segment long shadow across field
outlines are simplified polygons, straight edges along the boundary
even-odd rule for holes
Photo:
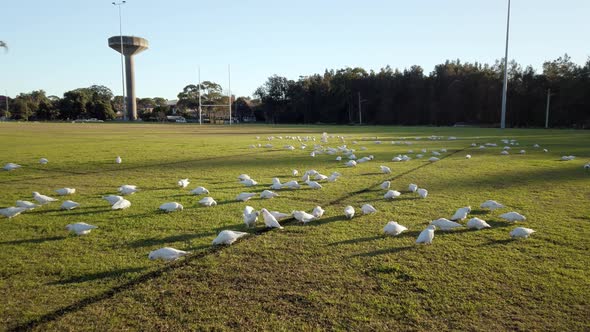
[[[151,271],[135,279],[131,280],[102,293],[81,300],[32,320],[8,329],[8,331],[16,331],[29,330],[44,324],[55,320],[67,314],[79,311],[88,306],[93,304],[110,298],[120,293],[131,289],[140,284],[159,277],[166,273],[188,265],[195,261],[212,254],[218,253],[226,247],[218,246],[213,247],[209,246],[201,251],[198,251],[182,260],[171,263],[160,269]],[[347,199],[360,194],[368,192],[372,189],[378,187],[382,182],[382,180],[367,187],[346,194],[323,205],[328,206],[335,205]],[[416,167],[394,176],[386,180],[392,181],[417,171],[432,164],[433,163],[425,163]],[[455,154],[463,151],[468,148],[464,148],[450,153],[441,157],[439,162]],[[261,236],[270,231],[270,229],[257,229],[254,234]],[[292,225],[295,221],[293,218],[281,221],[282,226]],[[341,217],[336,216],[328,219],[334,221],[341,220]],[[257,238],[254,236],[250,236],[239,242],[247,241],[248,239]],[[372,255],[370,252],[365,255]],[[373,253],[374,256],[379,253]],[[321,219],[316,222],[320,223]]]

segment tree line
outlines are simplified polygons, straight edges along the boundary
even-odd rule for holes
[[[459,59],[436,65],[432,72],[426,75],[420,66],[413,66],[402,71],[386,67],[377,72],[373,71],[368,72],[361,68],[347,68],[301,77],[297,81],[274,75],[253,93],[260,101],[255,110],[257,116],[270,123],[331,123],[342,124],[359,123],[359,108],[364,124],[423,125],[453,125],[457,123],[494,126],[500,123],[503,74],[503,61],[498,60],[492,65],[476,63],[463,63]],[[552,126],[586,128],[590,127],[590,57],[582,67],[574,63],[567,54],[554,60],[545,62],[541,73],[537,73],[531,66],[524,67],[513,61],[509,63],[508,74],[507,127],[527,127],[544,126],[548,91],[551,91],[549,119]]]
[[[476,63],[466,63],[456,60],[436,65],[432,72],[426,75],[419,65],[401,71],[388,66],[376,72],[357,68],[347,68],[301,77],[297,81],[274,75],[254,92],[254,98],[231,96],[233,118],[241,120],[254,118],[269,123],[303,123],[368,124],[423,125],[454,125],[458,123],[489,126],[497,126],[500,119],[503,72],[503,61],[498,60],[492,65]],[[552,127],[590,128],[590,57],[583,66],[573,63],[567,54],[554,60],[545,62],[539,74],[530,66],[524,67],[513,61],[509,63],[508,76],[507,127],[544,127],[548,93],[550,91],[549,123]],[[0,103],[0,117],[22,120],[72,120],[84,118],[112,120],[123,110],[123,96],[114,96],[109,88],[98,85],[66,91],[62,97],[49,96],[42,90],[22,93],[5,103]],[[177,103],[171,108],[165,98],[137,98],[138,115],[145,121],[165,121],[167,115],[180,115],[190,119],[198,119],[198,106],[201,101],[204,120],[227,119],[228,96],[223,94],[222,87],[215,82],[205,81],[199,85],[189,84],[179,92]]]

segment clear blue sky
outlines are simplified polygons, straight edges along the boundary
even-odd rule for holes
[[[295,80],[301,75],[321,73],[326,69],[358,66],[376,70],[387,65],[402,69],[414,64],[421,65],[427,73],[433,70],[433,66],[448,59],[459,59],[463,61],[491,63],[503,57],[507,0],[339,0],[300,0],[296,1],[244,0],[220,0],[212,1],[190,0],[129,0],[123,7],[123,33],[140,36],[149,40],[151,48],[136,57],[136,90],[139,97],[162,97],[173,100],[185,85],[196,82],[196,68],[200,64],[202,80],[214,80],[227,88],[227,63],[232,65],[232,92],[237,95],[249,95],[271,75],[276,74]],[[0,39],[8,43],[10,50],[6,53],[0,51],[0,95],[7,91],[10,96],[42,88],[50,95],[62,96],[65,91],[94,84],[104,85],[121,95],[120,60],[118,54],[107,47],[107,37],[120,34],[117,8],[107,0],[31,0],[27,1],[5,0],[0,5]],[[567,52],[575,63],[583,64],[590,55],[590,0],[512,0],[510,58],[540,70],[543,61],[557,58]]]

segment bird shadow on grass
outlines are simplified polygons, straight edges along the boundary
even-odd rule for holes
[[[489,211],[485,210],[473,210],[468,214],[473,215],[479,215],[477,216],[485,215],[489,214]]]
[[[374,236],[359,238],[355,238],[347,240],[329,243],[328,246],[333,246],[350,244],[354,244],[372,241],[384,238],[384,236],[382,235],[376,235],[378,236]]]
[[[97,210],[99,211],[93,210],[95,211],[87,211],[87,208],[82,209],[84,210],[79,210],[76,212],[70,212],[63,210],[64,212],[58,215],[63,216],[70,216],[81,215],[98,214],[103,213],[112,212],[113,210],[109,208],[105,209],[103,208],[105,207],[101,207],[99,207],[104,209],[102,210]]]
[[[31,243],[32,244],[36,244],[53,241],[57,241],[66,239],[66,237],[64,236],[54,236],[56,237],[39,238],[31,239],[27,239],[8,241],[0,242],[0,245],[15,245]]]
[[[397,253],[400,252],[413,249],[417,247],[415,246],[407,246],[405,247],[397,247],[378,250],[373,251],[365,253],[357,254],[349,256],[350,257],[372,257],[380,255]]]
[[[495,240],[490,239],[488,242],[478,245],[478,247],[490,246],[501,245],[506,245],[514,241],[515,240],[511,238],[507,238],[509,239]]]
[[[192,240],[216,235],[216,232],[204,232],[206,233],[194,234],[195,233],[187,234],[176,235],[160,238],[149,238],[137,240],[129,243],[128,246],[132,248],[137,248],[148,247],[152,246],[161,245],[174,242],[188,242]]]
[[[65,285],[84,282],[97,280],[102,279],[112,279],[128,273],[136,273],[145,270],[145,266],[140,268],[128,268],[89,274],[71,277],[67,279],[61,280],[56,281],[48,283],[48,285]]]
[[[346,221],[348,220],[345,216],[341,215],[331,217],[327,218],[321,218],[317,220],[311,221],[313,222],[308,223],[308,225],[302,225],[305,226],[310,226],[315,227],[323,225],[328,223],[340,221]]]

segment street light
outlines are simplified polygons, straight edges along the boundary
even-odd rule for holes
[[[123,102],[123,113],[124,121],[128,119],[127,115],[126,106],[125,89],[124,68],[123,46],[122,29],[122,23],[121,6],[127,2],[125,1],[121,1],[119,2],[112,2],[112,4],[118,7],[119,13],[120,32],[121,56],[120,54],[121,60],[121,70],[122,80]]]
[[[510,13],[510,0],[508,0],[507,26],[506,31],[506,42],[504,62],[504,76],[503,87],[502,102],[501,125],[502,130],[505,128],[506,112],[507,90],[507,76],[508,54],[509,31]]]

